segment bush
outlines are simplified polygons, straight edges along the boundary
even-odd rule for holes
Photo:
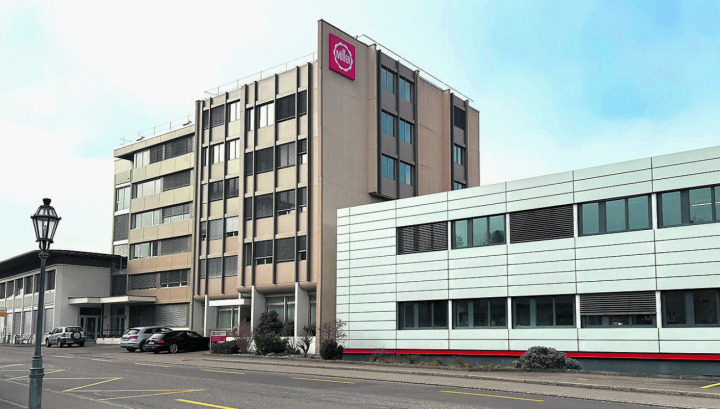
[[[278,315],[276,311],[269,311],[261,314],[260,321],[255,330],[256,333],[272,333],[278,335],[282,334],[283,327],[283,323],[279,319]]]
[[[470,366],[467,362],[465,358],[461,356],[455,356],[455,363],[458,367],[465,368],[469,368]]]
[[[387,363],[396,363],[396,355],[388,352],[383,349],[375,351],[369,356],[370,362]]]
[[[232,329],[232,334],[235,339],[236,345],[237,343],[238,352],[244,354],[249,352],[251,347],[252,341],[252,330],[249,322],[242,322],[237,326]]]
[[[284,353],[287,348],[287,341],[281,338],[278,334],[270,332],[255,332],[253,336],[256,352],[261,355],[266,355],[272,353]]]
[[[288,320],[284,325],[282,329],[282,335],[285,336],[289,337],[293,337],[295,336],[294,332],[294,321],[292,320]]]
[[[419,361],[420,357],[420,355],[416,354],[409,354],[405,356],[407,363],[412,364],[414,364]]]
[[[332,339],[328,339],[323,341],[320,347],[320,355],[322,359],[327,360],[339,360],[343,358],[344,349],[343,346],[338,344],[336,340]]]
[[[238,347],[235,341],[229,341],[227,342],[213,343],[211,348],[211,352],[217,354],[234,354],[238,352]]]
[[[523,356],[513,362],[514,366],[521,369],[581,369],[579,362],[566,356],[565,353],[557,351],[553,348],[539,346],[535,346],[528,349]]]

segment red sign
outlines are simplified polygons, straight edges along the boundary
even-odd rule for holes
[[[210,338],[210,342],[224,342],[226,341],[227,331],[211,331]]]
[[[329,65],[330,69],[339,73],[355,81],[355,46],[352,45],[331,33],[329,36]]]

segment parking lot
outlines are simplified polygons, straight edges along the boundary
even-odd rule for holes
[[[490,390],[443,387],[401,382],[339,377],[308,372],[289,373],[288,371],[233,369],[231,364],[217,365],[217,361],[207,361],[201,352],[181,353],[175,355],[128,352],[116,346],[99,346],[89,344],[83,348],[43,348],[46,376],[44,382],[43,408],[76,408],[83,409],[111,407],[138,408],[278,408],[282,407],[343,408],[372,407],[415,408],[448,407],[586,409],[592,408],[625,409],[646,407],[594,401],[526,394],[494,392]],[[33,350],[28,347],[2,347],[0,358],[0,408],[23,407],[27,399],[28,367]]]

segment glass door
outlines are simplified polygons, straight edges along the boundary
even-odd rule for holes
[[[85,333],[86,340],[95,340],[99,334],[98,333],[100,317],[96,316],[80,316],[80,325],[83,329]]]

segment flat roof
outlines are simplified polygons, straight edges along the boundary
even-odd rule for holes
[[[101,253],[86,252],[73,250],[49,250],[50,255],[47,261],[47,267],[59,264],[112,268],[113,262],[121,260],[121,256]],[[35,270],[40,268],[39,250],[34,250],[0,261],[0,279]]]

